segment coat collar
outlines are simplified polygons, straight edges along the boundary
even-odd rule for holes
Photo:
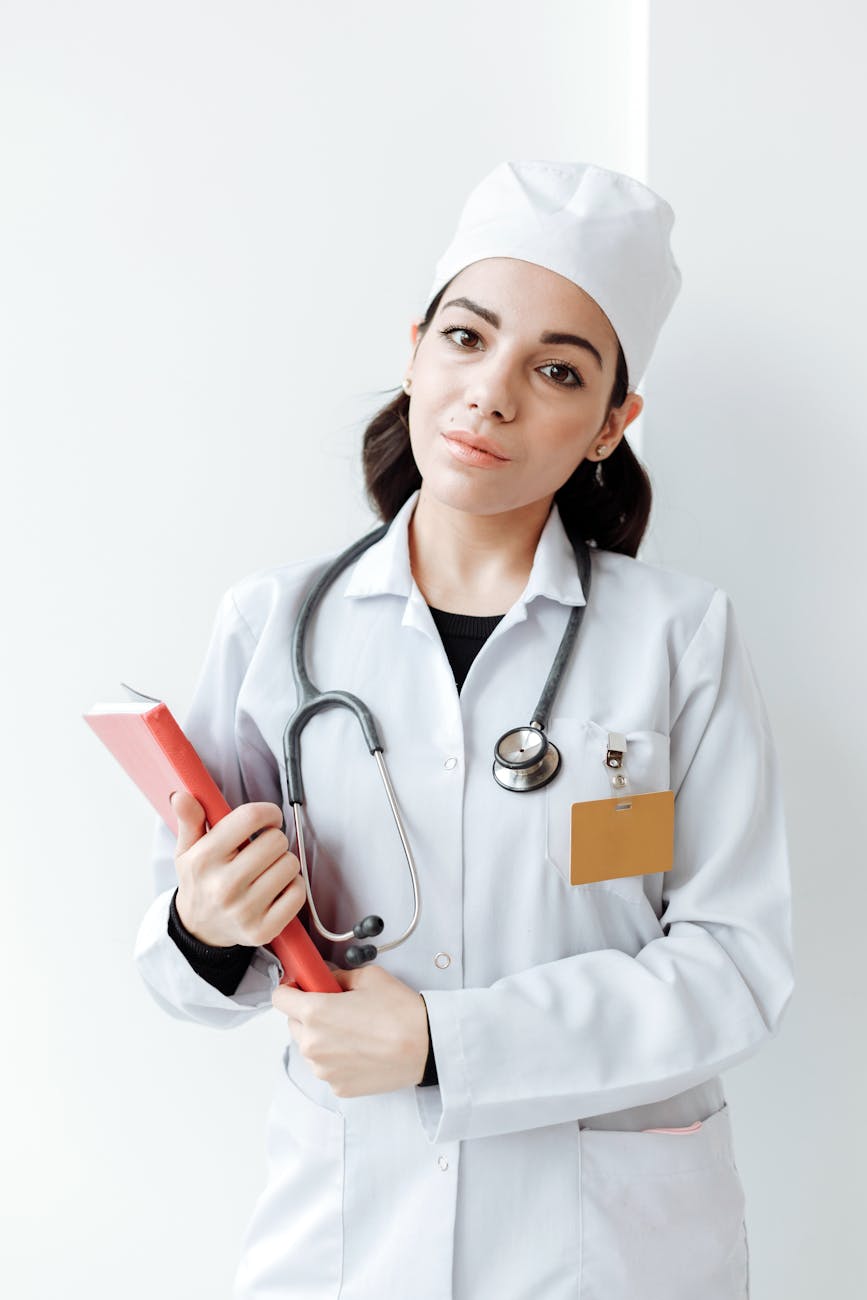
[[[384,536],[361,555],[355,564],[344,592],[344,597],[353,598],[390,594],[406,597],[420,596],[411,572],[408,541],[408,525],[419,496],[418,488],[401,507]],[[527,584],[517,603],[524,606],[537,596],[543,596],[569,606],[584,605],[586,601],[578,573],[574,552],[561,520],[558,507],[554,502],[539,539]]]

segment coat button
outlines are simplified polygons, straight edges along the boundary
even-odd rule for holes
[[[434,958],[435,966],[439,969],[443,970],[449,967],[451,961],[450,954],[443,952],[438,952]]]
[[[444,767],[448,770],[453,770],[457,765],[457,758],[453,757],[448,757],[444,763]]]
[[[440,1169],[444,1171],[448,1170],[448,1161],[443,1155],[438,1158],[438,1164]]]

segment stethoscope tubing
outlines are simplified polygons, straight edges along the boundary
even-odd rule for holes
[[[338,575],[389,531],[388,521],[344,549],[311,586],[300,609],[293,632],[291,652],[297,706],[284,727],[283,748],[288,800],[292,807],[301,871],[314,925],[322,936],[334,942],[373,937],[382,931],[383,919],[368,915],[349,932],[337,934],[324,926],[315,905],[309,874],[301,813],[304,797],[300,755],[300,735],[310,718],[329,707],[346,707],[359,722],[367,748],[376,761],[408,865],[413,889],[413,916],[401,937],[378,946],[351,946],[344,955],[355,966],[405,942],[417,927],[420,914],[420,895],[418,873],[383,754],[383,747],[373,715],[361,699],[346,691],[320,692],[310,679],[305,662],[306,630],[320,599]],[[577,533],[570,533],[586,603],[573,607],[529,726],[506,731],[497,741],[492,775],[504,789],[522,792],[537,789],[551,781],[560,769],[560,753],[545,734],[552,707],[586,609],[590,589],[591,565],[589,546]]]
[[[370,754],[383,749],[374,719],[369,709],[357,696],[341,691],[319,692],[310,679],[305,662],[305,644],[308,624],[323,594],[340,573],[387,532],[389,524],[385,523],[349,546],[323,572],[308,591],[297,618],[293,634],[291,652],[296,693],[296,708],[286,725],[283,738],[284,756],[287,772],[287,788],[290,804],[303,803],[303,783],[300,761],[300,734],[309,719],[325,708],[339,706],[348,707],[359,721]]]

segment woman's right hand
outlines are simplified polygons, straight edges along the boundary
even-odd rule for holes
[[[171,802],[179,824],[175,860],[179,883],[175,905],[183,925],[197,940],[212,946],[262,946],[278,935],[299,912],[307,899],[298,857],[288,851],[288,840],[282,829],[283,813],[276,804],[267,802],[247,803],[235,808],[207,831],[204,809],[187,791],[176,791]]]

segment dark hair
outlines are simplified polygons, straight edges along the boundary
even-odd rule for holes
[[[584,459],[557,492],[554,497],[567,528],[577,527],[584,540],[600,548],[635,556],[647,527],[652,501],[650,478],[623,436],[605,464]],[[363,436],[362,461],[367,501],[384,522],[392,520],[411,494],[421,486],[421,476],[411,450],[408,421],[409,395],[402,390],[369,421]],[[628,374],[623,350],[619,347],[615,378],[606,414],[624,403],[628,390]],[[432,320],[447,285],[443,286],[429,305],[418,331],[423,332]]]

